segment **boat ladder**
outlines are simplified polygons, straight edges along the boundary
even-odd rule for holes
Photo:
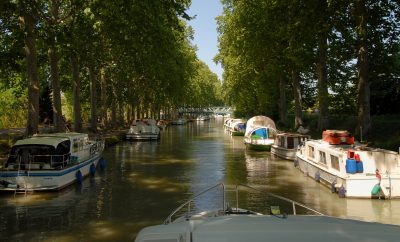
[[[21,169],[21,157],[19,157],[18,170],[16,180],[17,184],[19,184],[19,187],[16,187],[15,191],[14,192],[14,197],[18,194],[24,194],[24,196],[26,196],[28,191],[27,183],[27,179],[29,176],[30,174],[31,160],[30,158],[28,164],[26,164],[24,165],[24,169]],[[27,168],[28,166],[28,170]]]

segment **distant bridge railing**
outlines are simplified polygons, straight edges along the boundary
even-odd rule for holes
[[[179,108],[178,111],[180,113],[185,114],[183,113],[190,114],[194,113],[199,114],[223,114],[221,115],[232,114],[233,112],[233,108],[231,107],[204,107],[202,108]]]

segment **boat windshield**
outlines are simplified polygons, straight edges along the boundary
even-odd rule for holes
[[[21,164],[36,163],[50,163],[54,164],[65,161],[68,157],[64,157],[70,152],[70,141],[65,141],[58,144],[56,148],[54,146],[41,144],[18,145],[13,147],[10,154],[8,159],[6,165],[21,162]]]

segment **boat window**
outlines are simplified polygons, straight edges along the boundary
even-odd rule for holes
[[[79,145],[78,140],[74,140],[73,148],[73,152],[78,152]]]
[[[312,146],[308,146],[308,155],[310,158],[314,158],[314,147]]]
[[[326,161],[326,156],[325,152],[321,151],[319,151],[319,162],[325,164],[326,165],[327,164]]]
[[[294,138],[292,137],[288,137],[287,140],[287,149],[293,149],[294,147]]]
[[[285,140],[283,136],[281,136],[279,137],[280,141],[280,145],[281,147],[285,147]]]
[[[17,163],[20,161],[25,164],[30,163],[49,163],[51,158],[51,155],[54,151],[54,147],[45,145],[25,145],[21,146],[14,146],[7,162],[7,164],[13,163]]]
[[[331,163],[331,167],[339,171],[340,171],[339,162],[339,160],[337,156],[331,155],[330,154]]]

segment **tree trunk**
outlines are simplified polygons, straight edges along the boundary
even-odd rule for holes
[[[105,71],[104,67],[101,67],[100,70],[100,76],[101,94],[101,122],[103,127],[105,127],[108,125],[107,114],[107,85],[106,80]]]
[[[82,129],[81,116],[80,95],[80,85],[79,70],[79,66],[78,59],[76,55],[76,53],[72,53],[71,60],[72,73],[73,85],[73,100],[74,126],[74,130],[79,133]]]
[[[61,96],[59,70],[58,63],[58,59],[56,47],[56,33],[52,31],[49,31],[49,38],[48,55],[50,63],[50,69],[52,86],[53,96],[53,120],[56,132],[60,132],[65,131],[65,125],[62,114]],[[60,2],[57,0],[52,0],[50,12],[53,17],[48,21],[50,29],[54,29],[54,26],[58,24],[59,14],[59,10]]]
[[[28,99],[26,135],[29,136],[38,133],[39,113],[39,83],[37,61],[37,54],[35,41],[34,26],[36,25],[36,21],[31,14],[26,12],[28,11],[25,8],[20,17],[21,26],[26,34],[24,39],[25,43],[25,47],[24,48],[26,56],[26,68],[28,83]]]
[[[97,92],[97,87],[95,71],[93,65],[89,65],[89,69],[90,89],[90,102],[91,112],[90,125],[92,130],[95,131],[97,130],[97,98],[96,100]]]
[[[291,71],[292,77],[293,89],[295,105],[295,129],[299,128],[298,127],[303,125],[302,116],[302,99],[301,95],[300,78],[299,73],[293,68]]]
[[[317,70],[318,82],[317,86],[318,92],[319,117],[318,122],[318,130],[323,130],[327,128],[329,124],[328,109],[329,103],[329,99],[327,83],[328,79],[327,72],[327,66],[326,62],[327,54],[326,55],[327,49],[327,37],[326,32],[321,31],[318,36],[319,46],[318,53]]]
[[[111,114],[111,120],[112,126],[114,129],[117,125],[117,105],[116,101],[117,97],[116,85],[115,80],[111,80],[112,86],[112,91]]]
[[[125,122],[124,105],[122,101],[120,100],[118,103],[118,120],[119,126],[123,126],[123,127],[125,126]]]
[[[354,15],[356,21],[357,43],[357,68],[358,90],[358,124],[362,131],[362,135],[366,134],[370,131],[372,124],[371,125],[370,108],[370,93],[369,70],[369,65],[367,43],[367,35],[366,31],[367,25],[367,15],[366,8],[364,0],[357,0],[355,4]]]
[[[281,124],[286,125],[287,121],[287,114],[286,95],[286,78],[284,73],[282,73],[282,75],[279,80],[279,88],[280,92],[279,101],[279,115],[280,123],[283,123]]]
[[[48,50],[48,54],[50,62],[50,69],[52,85],[53,97],[53,120],[56,132],[61,132],[65,130],[65,126],[64,121],[62,117],[62,111],[60,89],[60,83],[58,63],[58,59],[55,47],[54,39],[53,38],[50,42]]]

